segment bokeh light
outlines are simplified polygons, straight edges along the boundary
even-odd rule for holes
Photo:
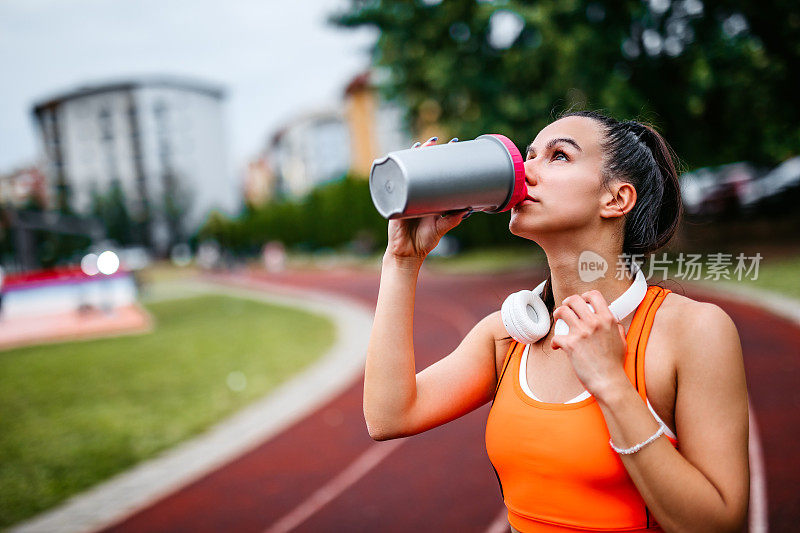
[[[98,264],[98,257],[95,253],[91,253],[84,256],[81,261],[81,269],[83,273],[89,276],[93,276],[99,273]]]
[[[106,275],[110,275],[116,273],[119,268],[120,263],[118,255],[112,251],[103,251],[97,258],[96,264],[99,272]]]

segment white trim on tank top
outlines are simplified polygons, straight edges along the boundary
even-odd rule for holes
[[[534,395],[527,381],[526,370],[528,353],[531,345],[529,343],[524,350],[522,356],[521,355],[519,378],[521,387],[526,394],[533,399],[540,402],[545,403]],[[674,439],[678,440],[675,435],[666,425],[657,414],[653,408],[648,397],[647,402],[647,406],[655,418],[658,423],[665,426],[665,433]],[[566,404],[579,402],[591,396],[587,389],[585,391],[574,398],[566,402],[561,402]]]

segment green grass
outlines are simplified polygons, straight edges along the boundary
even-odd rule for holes
[[[705,279],[709,274],[709,253],[699,252],[703,264],[699,281],[729,286],[743,285],[748,287],[775,292],[785,296],[800,299],[800,255],[777,254],[771,253],[763,254],[759,262],[757,276],[753,271],[745,272],[750,265],[750,257],[755,256],[756,249],[744,253],[746,259],[745,268],[741,275],[742,280],[737,280],[734,272],[737,262],[737,252],[730,252],[730,265],[727,270],[730,280],[721,279],[717,281]],[[506,270],[524,268],[538,268],[546,266],[546,257],[541,249],[533,245],[529,247],[485,248],[465,251],[448,258],[429,256],[424,263],[434,271],[453,274],[468,273],[489,274]],[[667,256],[670,261],[669,278],[679,282],[684,281],[691,282],[684,272],[683,277],[678,276],[677,259],[679,253],[669,252]],[[660,270],[655,269],[649,283],[656,283],[662,280],[663,276]],[[608,275],[615,275],[617,265],[609,265]],[[657,252],[653,258],[661,260],[663,252]],[[645,265],[645,273],[649,275],[649,266]]]
[[[71,495],[89,487],[200,432],[268,391],[322,355],[335,339],[334,325],[326,318],[291,309],[235,298],[206,295],[184,299],[155,302],[147,306],[157,322],[154,331],[143,335],[24,348],[0,353],[0,527],[4,527],[51,507]],[[235,391],[227,385],[231,372],[243,372],[247,382],[243,390]]]
[[[546,265],[546,258],[543,251],[537,246],[533,244],[529,246],[482,248],[463,251],[449,257],[428,256],[425,261],[425,265],[433,271],[456,274],[485,274],[525,268],[540,268]]]
[[[723,275],[715,276],[709,268],[712,264],[709,253],[696,252],[700,257],[701,267],[699,277],[696,272],[692,275],[684,271],[680,276],[678,270],[678,253],[667,253],[669,271],[668,278],[679,283],[685,282],[689,283],[694,282],[731,288],[744,287],[769,291],[800,300],[800,255],[789,255],[763,254],[758,263],[758,271],[748,270],[757,251],[744,252],[744,269],[738,274],[734,271],[738,263],[737,257],[739,252],[723,251],[729,255],[727,268],[721,268],[731,279],[725,279]],[[651,277],[649,264],[645,264],[645,270],[651,284],[658,283],[664,279],[663,273],[656,266]],[[657,252],[651,260],[662,261],[662,252]],[[684,260],[689,257],[684,252]]]
[[[772,291],[788,297],[795,298],[800,300],[800,256],[777,259],[766,258],[761,260],[759,266],[759,271],[756,279],[746,281],[750,287]]]

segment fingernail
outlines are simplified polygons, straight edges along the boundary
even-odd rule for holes
[[[421,143],[419,142],[415,142],[412,146],[411,148],[415,148],[421,146]]]
[[[458,138],[454,138],[452,139],[447,143],[450,144],[448,143],[458,142],[459,139]]]
[[[438,139],[438,137],[434,136],[427,140],[424,144],[426,144],[437,141]]]

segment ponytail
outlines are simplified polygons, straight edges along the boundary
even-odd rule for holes
[[[678,174],[675,162],[677,158],[671,148],[660,134],[650,124],[643,124],[644,132],[642,140],[650,150],[658,166],[663,182],[663,191],[661,205],[656,218],[656,236],[651,249],[648,253],[665,245],[669,242],[676,231],[683,216],[683,207]]]
[[[672,239],[683,215],[683,208],[674,153],[660,134],[650,125],[632,121],[622,122],[593,111],[582,111],[564,115],[591,118],[601,123],[604,135],[602,147],[604,153],[603,174],[603,186],[607,186],[612,180],[621,180],[632,184],[637,191],[637,200],[632,210],[626,214],[623,248],[623,254],[636,254],[646,257],[665,245]]]

